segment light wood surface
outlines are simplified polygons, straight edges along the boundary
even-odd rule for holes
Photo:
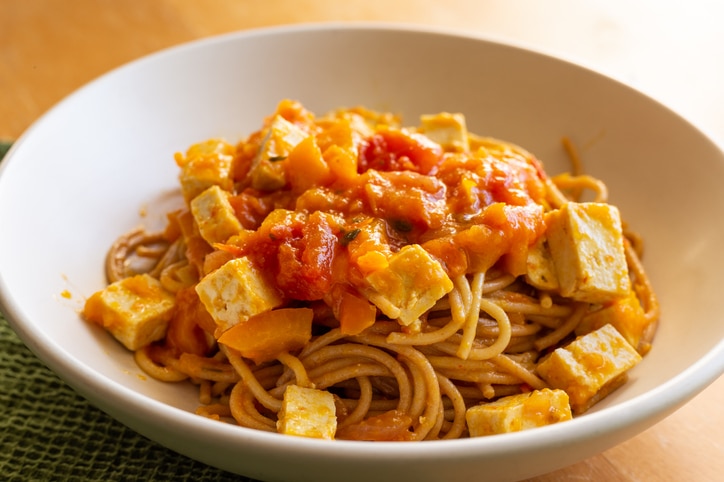
[[[478,33],[527,45],[576,60],[627,82],[667,104],[722,143],[724,131],[724,3],[713,1],[661,2],[654,0],[498,0],[117,0],[0,0],[0,139],[14,139],[21,135],[40,115],[78,87],[119,65],[164,48],[199,38],[243,29],[302,22],[345,21],[386,21],[419,24]],[[576,465],[533,480],[540,481],[576,480],[637,481],[724,481],[724,378],[719,379],[691,402],[660,423],[631,440]]]

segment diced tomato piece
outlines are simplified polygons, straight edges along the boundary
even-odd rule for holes
[[[278,248],[277,255],[279,270],[276,278],[278,286],[290,298],[301,300],[321,300],[325,293],[329,291],[332,281],[332,264],[338,244],[338,239],[324,214],[316,212],[310,215],[306,223],[301,229],[301,237],[284,237]]]
[[[447,274],[452,278],[466,273],[468,266],[468,257],[466,251],[454,241],[453,236],[445,236],[433,239],[422,244],[423,248],[441,263]]]
[[[234,211],[242,226],[246,229],[257,229],[273,208],[273,204],[259,192],[253,189],[249,188],[237,194],[229,197],[229,201]]]
[[[392,223],[392,227],[398,231],[411,231],[415,225],[431,229],[439,228],[444,220],[446,209],[446,186],[437,179],[414,172],[382,172],[370,171],[363,176],[366,180],[364,191],[364,198],[369,205],[373,214]]]
[[[420,134],[400,129],[383,129],[366,140],[359,154],[358,167],[358,172],[362,173],[370,169],[382,171],[397,171],[408,170],[426,174],[432,174],[441,162],[443,155],[443,150],[440,145]]]
[[[542,232],[544,228],[542,207],[534,205],[528,206],[513,206],[502,203],[496,203],[486,207],[481,216],[480,223],[457,233],[454,237],[456,245],[464,249],[468,256],[469,267],[468,271],[485,271],[501,260],[506,271],[515,275],[525,274],[526,270],[526,260],[528,247],[532,244]]]

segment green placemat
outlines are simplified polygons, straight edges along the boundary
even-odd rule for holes
[[[202,481],[224,481],[247,482],[252,480],[210,467],[178,454],[136,433],[93,406],[62,381],[37,358],[20,340],[0,312],[0,480],[7,481]],[[9,143],[0,141],[0,160],[9,148]]]
[[[12,142],[3,140],[0,140],[0,160],[1,160],[10,148],[12,144]]]

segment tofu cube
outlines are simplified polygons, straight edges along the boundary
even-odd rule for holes
[[[648,325],[645,313],[635,292],[631,291],[628,296],[603,307],[584,316],[581,322],[576,329],[576,335],[584,335],[605,325],[609,324],[616,328],[617,331],[623,335],[632,347],[636,348],[642,354],[643,347],[639,346],[640,341],[643,334]]]
[[[584,302],[602,303],[626,296],[631,287],[624,250],[623,236],[619,211],[613,206],[603,203],[578,203],[570,202],[565,204],[558,210],[550,212],[547,217],[547,229],[546,236],[560,287],[560,295]]]
[[[640,355],[613,326],[609,324],[578,338],[566,346],[555,350],[537,366],[537,372],[551,387],[561,389],[567,392],[570,399],[570,403],[574,414],[583,413],[623,383],[626,378],[626,372],[641,361]]]
[[[281,296],[274,286],[260,269],[255,266],[247,257],[233,259],[227,262],[201,279],[195,288],[199,298],[217,325],[217,334],[221,333],[252,316],[279,306],[283,301]]]
[[[185,200],[189,202],[202,192],[214,185],[218,186],[227,191],[231,191],[233,187],[233,181],[231,177],[232,166],[236,151],[234,146],[222,140],[212,139],[201,143],[198,143],[190,147],[184,156],[179,154],[176,155],[176,161],[181,169],[179,178]]]
[[[526,263],[527,272],[526,273],[526,279],[528,283],[539,290],[550,291],[557,291],[560,287],[555,269],[555,266],[545,237],[541,237],[529,248]]]
[[[278,414],[277,431],[283,434],[332,440],[335,436],[337,425],[335,401],[332,393],[312,388],[301,387],[296,385],[290,385],[285,389],[281,409]]]
[[[469,139],[464,116],[458,113],[440,113],[438,114],[421,116],[421,124],[418,130],[430,139],[439,144],[447,151],[460,152],[468,152],[470,149]]]
[[[200,233],[203,238],[211,245],[215,243],[224,243],[232,236],[239,234],[242,230],[242,226],[236,215],[234,210],[229,201],[229,194],[218,186],[216,185],[210,187],[194,198],[190,204],[191,211]]]
[[[164,337],[175,307],[175,296],[164,289],[157,279],[147,274],[141,274],[114,282],[102,290],[92,295],[85,304],[83,313],[86,318],[104,327],[129,350],[134,351]]]
[[[568,396],[564,390],[546,388],[516,395],[507,396],[492,402],[474,406],[468,409],[466,413],[467,426],[471,437],[481,436],[520,431],[570,420],[572,415]]]
[[[274,190],[282,188],[286,184],[285,161],[293,148],[309,135],[304,131],[281,116],[276,115],[269,126],[263,141],[250,169],[249,175],[252,187],[261,190]]]
[[[399,251],[391,255],[387,266],[368,274],[365,278],[370,287],[364,294],[373,303],[387,316],[393,319],[397,319],[401,324],[407,326],[418,320],[421,315],[434,306],[437,301],[453,289],[453,284],[440,263],[419,245],[414,244],[405,246]]]

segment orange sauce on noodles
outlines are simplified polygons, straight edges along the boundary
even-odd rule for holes
[[[244,185],[261,136],[252,135],[239,150],[234,169],[238,190],[230,201],[246,231],[222,248],[236,256],[249,256],[260,266],[274,274],[278,287],[287,298],[301,300],[321,300],[338,284],[349,285],[377,266],[375,253],[391,253],[408,244],[417,243],[438,259],[450,276],[486,270],[497,264],[513,275],[524,274],[527,249],[544,230],[542,201],[545,191],[541,169],[531,161],[513,158],[502,161],[491,155],[447,152],[423,135],[401,128],[383,127],[367,138],[361,138],[338,123],[322,121],[312,123],[310,114],[293,101],[280,106],[276,112],[305,130],[316,128],[317,143],[323,150],[321,159],[303,145],[289,156],[307,155],[304,165],[313,166],[312,177],[318,180],[301,191],[290,186],[266,192]],[[287,177],[294,180],[294,174],[288,166]],[[357,156],[344,156],[355,151]]]

